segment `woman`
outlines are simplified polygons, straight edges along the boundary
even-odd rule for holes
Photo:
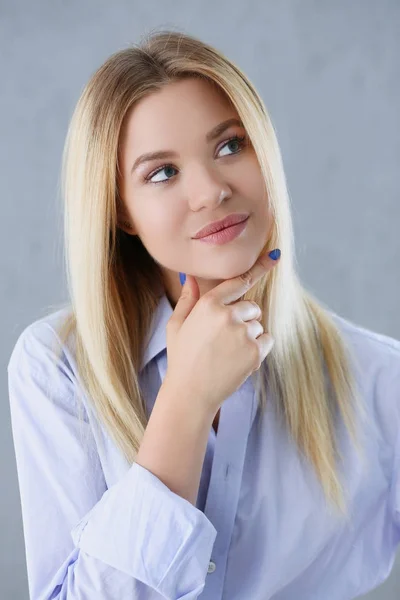
[[[65,242],[71,303],[28,326],[18,339],[8,365],[11,414],[22,507],[30,597],[34,599],[184,599],[281,600],[354,598],[380,584],[391,571],[400,537],[400,341],[358,327],[327,309],[301,284],[296,270],[291,214],[279,147],[263,102],[245,75],[219,51],[188,35],[163,30],[147,37],[141,44],[115,53],[98,69],[83,91],[70,124],[64,153]],[[216,220],[223,231],[206,235]]]

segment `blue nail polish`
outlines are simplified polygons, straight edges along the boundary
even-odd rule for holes
[[[274,260],[278,260],[280,258],[281,254],[281,252],[279,248],[277,249],[275,249],[269,253],[269,257],[273,259]]]
[[[179,272],[179,276],[182,287],[183,286],[186,280],[186,274],[184,273]]]

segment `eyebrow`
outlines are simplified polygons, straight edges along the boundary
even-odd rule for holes
[[[157,159],[175,158],[179,155],[177,153],[171,150],[162,150],[146,153],[141,155],[135,160],[131,169],[131,173],[141,164]],[[231,126],[234,125],[244,128],[243,123],[240,119],[234,118],[230,118],[214,127],[211,131],[206,134],[206,141],[209,142],[213,141],[215,139]]]

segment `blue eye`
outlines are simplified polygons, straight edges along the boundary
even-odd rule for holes
[[[237,154],[240,150],[245,138],[243,137],[241,137],[235,136],[225,142],[221,148],[221,149],[228,145],[232,143],[236,143],[239,144],[239,149],[238,151],[234,151],[233,154]]]
[[[145,178],[145,181],[157,184],[158,183],[163,183],[169,180],[164,180],[166,179],[159,181],[151,181],[155,176],[163,171],[168,171],[169,169],[176,170],[172,165],[168,164],[167,164]]]
[[[154,183],[152,184],[167,183],[173,176],[157,181],[151,181],[155,176],[163,171],[171,170],[176,171],[175,167],[170,164],[166,164],[161,167],[144,178],[145,183]],[[239,150],[230,153],[233,154],[237,154],[241,151],[245,144],[246,136],[234,136],[227,140],[221,147],[221,149],[229,145],[227,144],[235,143],[239,144]]]

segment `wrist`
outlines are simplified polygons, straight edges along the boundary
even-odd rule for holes
[[[199,394],[189,388],[183,389],[182,384],[176,383],[171,380],[166,375],[158,393],[162,398],[162,402],[169,404],[173,408],[186,413],[200,422],[211,427],[214,419],[220,407],[213,407]]]

